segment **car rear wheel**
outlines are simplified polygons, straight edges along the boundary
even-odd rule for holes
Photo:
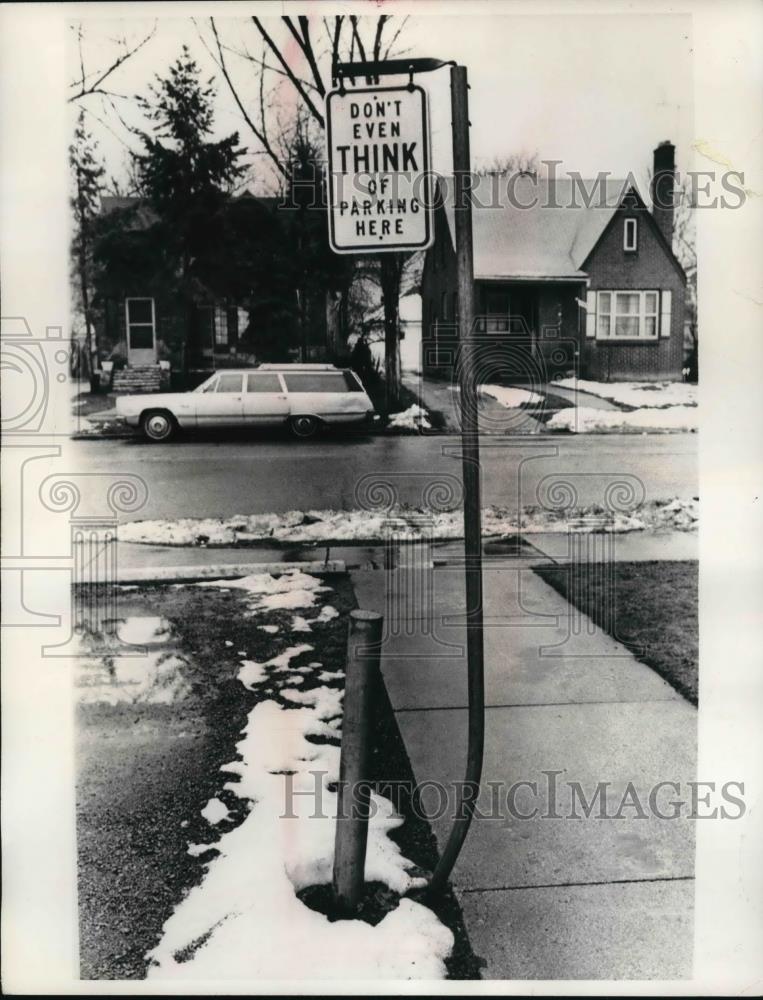
[[[292,417],[290,421],[290,429],[295,436],[301,438],[307,438],[312,437],[317,433],[320,428],[320,422],[316,417],[307,415]]]
[[[144,435],[149,441],[154,442],[166,441],[173,437],[177,429],[177,425],[173,416],[167,411],[150,411],[142,415],[141,422],[141,427]]]

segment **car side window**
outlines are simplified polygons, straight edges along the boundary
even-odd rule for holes
[[[282,389],[278,375],[274,373],[258,373],[247,375],[247,393],[281,393]]]
[[[216,391],[216,388],[218,383],[218,379],[216,378],[207,383],[201,390],[204,393],[208,393]]]
[[[223,374],[219,376],[216,392],[231,393],[242,392],[243,375],[239,374]]]
[[[348,385],[343,372],[295,372],[284,375],[287,388],[290,393],[344,393],[348,391]]]

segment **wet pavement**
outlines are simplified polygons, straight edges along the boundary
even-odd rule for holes
[[[364,508],[369,502],[369,482],[389,483],[400,504],[423,505],[427,489],[440,480],[458,495],[461,476],[459,437],[415,435],[409,437],[343,438],[332,436],[306,442],[269,438],[189,440],[153,445],[124,440],[67,441],[66,458],[82,473],[128,473],[142,477],[148,489],[148,501],[126,519],[217,517],[293,510]],[[483,505],[509,506],[538,504],[537,490],[546,476],[553,475],[574,481],[580,506],[601,501],[606,484],[614,477],[633,476],[642,481],[647,500],[689,498],[698,494],[697,435],[672,434],[668,435],[553,435],[483,439],[481,457]]]

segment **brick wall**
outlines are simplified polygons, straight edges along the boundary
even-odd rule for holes
[[[590,290],[668,290],[672,291],[671,337],[647,341],[613,343],[582,337],[581,372],[583,378],[605,381],[632,380],[677,380],[682,378],[683,352],[683,330],[685,286],[682,274],[675,266],[656,230],[654,222],[645,208],[630,210],[622,208],[616,213],[594,250],[581,268],[590,275]],[[634,253],[623,250],[623,219],[635,216],[638,220],[638,248]]]

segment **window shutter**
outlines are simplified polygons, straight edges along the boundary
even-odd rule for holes
[[[595,338],[596,334],[596,291],[587,291],[586,306],[586,338]]]
[[[671,290],[663,290],[661,294],[660,336],[664,338],[670,337],[671,331],[671,316],[672,294]]]

